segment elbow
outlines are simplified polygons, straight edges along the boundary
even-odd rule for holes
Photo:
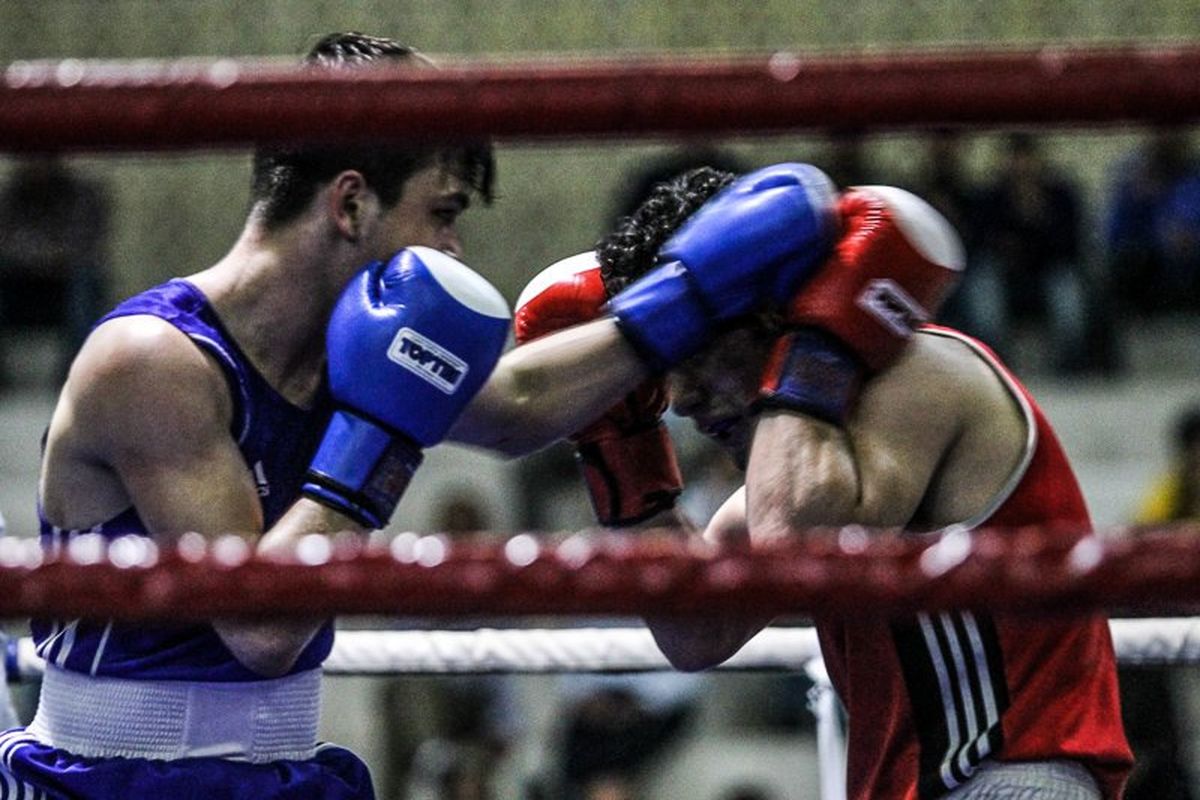
[[[245,667],[260,676],[269,679],[282,677],[288,674],[298,659],[299,653],[289,650],[280,649],[274,651],[262,652],[243,656],[238,658]]]
[[[659,617],[645,619],[659,650],[674,669],[683,672],[699,672],[718,666],[736,653],[749,637],[761,627],[747,628],[748,622],[721,619],[693,620]]]
[[[663,654],[674,670],[689,673],[701,672],[717,666],[727,658],[718,657],[711,653],[705,653],[690,651],[671,651],[663,650]]]
[[[234,629],[223,626],[217,629],[223,641],[235,659],[248,670],[265,679],[277,678],[286,675],[294,666],[308,640],[302,644],[293,637],[274,631],[266,630]]]

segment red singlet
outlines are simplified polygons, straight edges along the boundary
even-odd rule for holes
[[[939,797],[968,780],[982,760],[1009,761],[1076,760],[1090,769],[1108,800],[1119,798],[1133,761],[1121,723],[1114,652],[1106,618],[1099,616],[1046,621],[967,612],[924,614],[896,621],[816,620],[826,666],[849,715],[847,782],[848,800],[926,800]],[[1028,420],[1026,455],[1006,488],[987,511],[965,524],[1001,528],[1058,523],[1079,528],[1091,525],[1084,498],[1057,437],[1028,392],[986,346],[956,331],[927,325],[924,333],[955,338],[972,347],[1008,386]]]

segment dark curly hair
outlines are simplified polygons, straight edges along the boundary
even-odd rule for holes
[[[661,247],[690,216],[712,197],[735,180],[737,174],[708,167],[698,167],[656,185],[637,209],[630,215],[619,220],[615,228],[596,244],[595,249],[606,291],[611,297],[654,267]]]
[[[345,169],[359,170],[386,208],[399,201],[405,181],[415,173],[433,164],[440,164],[463,179],[484,201],[490,203],[494,196],[495,162],[491,144],[487,142],[381,144],[377,142],[357,145],[308,145],[259,147],[255,152],[252,173],[251,200],[267,227],[275,229],[293,220],[307,207],[320,185]],[[311,48],[303,62],[313,69],[361,69],[382,63],[411,65],[415,68],[430,68],[431,62],[416,50],[393,40],[351,31],[327,34]]]

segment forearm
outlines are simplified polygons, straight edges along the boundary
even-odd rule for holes
[[[750,639],[770,623],[770,615],[733,614],[717,610],[689,617],[648,616],[644,619],[660,650],[676,668],[685,671],[698,671],[718,665],[734,655]],[[749,533],[746,525],[744,489],[739,489],[727,499],[713,516],[702,536],[704,541],[717,548],[742,548],[747,545]],[[684,527],[680,535],[700,535],[685,517],[680,515]]]
[[[602,415],[617,400],[650,376],[646,367],[610,317],[556,332],[511,350],[502,357],[486,384],[452,429],[449,438],[457,442],[484,447],[512,456],[527,454],[575,433]]]
[[[249,669],[266,677],[277,677],[287,673],[329,618],[283,619],[259,622],[220,620],[213,623],[215,630],[237,660]],[[347,530],[363,533],[363,529],[341,514],[310,500],[301,498],[278,523],[257,541],[256,556],[288,561],[301,539],[312,534],[325,535]]]
[[[747,513],[752,539],[756,542],[771,542],[796,535],[808,525],[837,526],[856,522],[867,523],[860,473],[847,432],[837,426],[802,415],[785,412],[769,412],[758,420],[747,470]]]

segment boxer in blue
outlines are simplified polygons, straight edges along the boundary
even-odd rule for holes
[[[455,259],[462,249],[454,223],[473,195],[490,198],[493,161],[487,146],[388,145],[259,150],[255,158],[252,207],[240,239],[215,266],[148,290],[123,303],[97,324],[73,363],[47,432],[40,485],[41,536],[48,549],[83,533],[150,536],[165,542],[183,532],[240,533],[262,554],[287,549],[304,534],[371,529],[385,524],[426,447],[437,443],[495,365],[508,332],[508,305],[490,284]],[[0,798],[372,798],[369,771],[353,753],[316,742],[321,664],[334,635],[329,621],[132,625],[76,620],[36,620],[33,633],[48,667],[37,713],[29,728],[9,731],[0,741]],[[421,66],[424,59],[391,40],[339,33],[317,43],[308,60],[320,68],[365,68],[381,60]],[[411,341],[442,357],[440,370],[412,357]]]

